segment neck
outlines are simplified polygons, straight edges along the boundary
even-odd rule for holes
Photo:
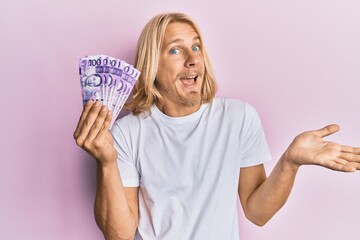
[[[201,106],[201,103],[194,105],[190,106],[182,104],[179,104],[171,102],[166,101],[163,103],[159,103],[161,102],[156,103],[157,106],[159,110],[163,112],[166,115],[172,117],[181,117],[189,115],[197,111],[198,111]]]

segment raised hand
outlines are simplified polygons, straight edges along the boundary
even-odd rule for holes
[[[82,148],[95,158],[95,159],[104,164],[109,163],[115,163],[117,158],[117,153],[113,145],[113,138],[109,130],[112,118],[112,112],[108,110],[107,106],[102,106],[100,101],[95,101],[89,100],[85,106],[81,115],[75,131],[73,135],[76,141],[77,145]]]
[[[324,141],[323,138],[340,130],[339,125],[333,124],[318,130],[310,131],[305,132],[297,136],[286,151],[284,155],[288,160],[296,166],[309,165],[309,164],[322,166],[333,170],[345,172],[353,172],[360,169],[360,148],[342,145],[334,142]]]

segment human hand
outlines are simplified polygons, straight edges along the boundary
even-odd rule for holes
[[[75,131],[73,135],[77,145],[82,148],[95,158],[99,162],[103,164],[112,163],[116,163],[117,153],[114,147],[113,142],[113,138],[109,130],[112,118],[112,112],[108,110],[107,106],[102,106],[100,101],[95,101],[90,100],[84,107]]]
[[[323,140],[323,138],[340,130],[339,125],[333,124],[318,130],[304,132],[296,137],[284,154],[284,157],[296,168],[302,165],[317,165],[337,171],[348,172],[353,172],[360,169],[360,148],[342,145],[337,143]]]

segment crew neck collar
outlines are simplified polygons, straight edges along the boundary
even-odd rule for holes
[[[186,123],[191,122],[198,119],[202,114],[208,105],[208,103],[203,103],[197,111],[188,115],[180,117],[171,117],[165,114],[154,104],[151,108],[151,114],[153,114],[159,117],[163,120],[171,123],[178,124]]]

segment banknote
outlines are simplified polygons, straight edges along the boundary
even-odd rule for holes
[[[101,101],[103,105],[107,105],[113,113],[112,125],[113,124],[131,93],[132,89],[140,74],[140,72],[130,64],[122,60],[105,55],[93,55],[91,56],[86,56],[80,59],[79,68],[80,80],[82,92],[82,100],[84,105],[90,100],[97,100]]]

